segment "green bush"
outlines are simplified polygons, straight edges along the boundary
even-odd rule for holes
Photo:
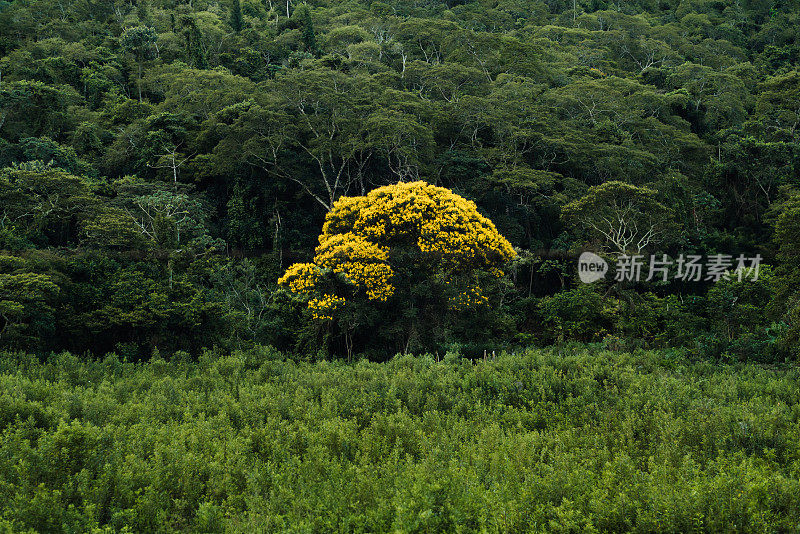
[[[603,296],[592,286],[585,284],[574,289],[560,292],[552,296],[543,298],[539,304],[543,321],[549,330],[549,334],[559,342],[567,340],[587,341],[595,341],[601,339],[612,330],[614,321],[617,311],[615,302]]]
[[[596,344],[498,355],[489,361],[463,359],[451,350],[444,358],[399,356],[387,362],[293,361],[266,347],[226,354],[208,350],[194,363],[180,353],[166,359],[156,355],[147,363],[129,363],[113,355],[93,361],[62,352],[44,361],[19,353],[0,354],[0,530],[12,532],[485,532],[796,532],[800,506],[797,466],[800,461],[800,371],[797,367],[766,368],[751,364],[691,363],[683,350],[611,352]]]

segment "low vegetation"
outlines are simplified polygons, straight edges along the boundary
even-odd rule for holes
[[[795,532],[800,514],[800,368],[739,363],[726,365],[690,360],[683,351],[616,352],[599,345],[547,348],[471,361],[451,352],[439,359],[434,356],[397,356],[387,362],[295,361],[267,348],[224,354],[207,351],[195,362],[182,352],[166,360],[156,354],[146,363],[127,362],[113,354],[93,360],[62,352],[44,361],[21,353],[0,353],[0,531],[11,532],[514,532]]]

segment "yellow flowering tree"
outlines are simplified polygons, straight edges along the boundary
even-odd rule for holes
[[[312,318],[324,324],[339,323],[346,337],[348,352],[352,347],[352,335],[361,325],[368,336],[383,335],[393,339],[393,345],[402,350],[430,348],[438,343],[455,317],[468,315],[488,306],[492,293],[503,273],[502,267],[516,255],[511,245],[497,230],[492,222],[478,212],[475,204],[447,189],[416,181],[377,188],[364,196],[340,198],[327,215],[313,262],[291,265],[278,283],[307,302]]]

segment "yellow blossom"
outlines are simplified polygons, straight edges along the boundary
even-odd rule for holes
[[[395,274],[390,264],[393,247],[416,248],[425,265],[433,265],[444,273],[468,273],[475,269],[484,270],[499,278],[503,273],[499,268],[515,255],[513,248],[490,220],[479,213],[475,204],[445,188],[434,186],[423,181],[400,183],[375,189],[364,196],[340,198],[326,216],[313,264],[294,264],[278,282],[295,293],[308,294],[319,290],[323,271],[340,274],[354,288],[372,301],[387,301],[396,292],[393,283]],[[315,318],[325,320],[332,318],[333,312],[345,303],[345,298],[327,294],[308,301]],[[470,287],[463,294],[450,299],[450,307],[457,309],[484,304],[489,300],[476,287]]]
[[[290,266],[282,277],[278,280],[278,284],[282,286],[287,287],[293,292],[298,293],[309,293],[313,290],[319,279],[320,275],[319,267],[312,263],[297,263]]]

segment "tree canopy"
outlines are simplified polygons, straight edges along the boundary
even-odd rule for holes
[[[320,320],[366,321],[361,315],[377,313],[386,315],[378,308],[393,309],[409,319],[406,346],[424,326],[427,331],[447,317],[447,312],[461,312],[468,308],[489,304],[483,281],[488,276],[498,278],[504,275],[502,269],[515,255],[513,248],[489,219],[479,213],[475,204],[445,188],[433,186],[422,181],[395,184],[374,189],[364,196],[340,198],[326,217],[313,263],[298,263],[289,267],[279,283],[307,300],[313,319]],[[378,303],[365,310],[359,303]],[[352,329],[356,324],[347,324],[345,328]]]
[[[312,1],[68,2],[0,2],[0,254],[20,260],[9,274],[57,284],[29,284],[41,321],[9,304],[6,315],[32,335],[37,350],[110,351],[143,358],[156,349],[197,351],[207,342],[229,347],[265,343],[309,354],[344,354],[348,339],[371,354],[413,346],[443,352],[452,344],[505,344],[619,338],[635,344],[689,346],[700,354],[747,353],[739,345],[779,347],[796,323],[788,245],[793,200],[800,189],[800,64],[800,13],[796,2],[661,1],[551,0]],[[342,199],[365,197],[388,185],[419,182],[450,190],[474,204],[519,253],[492,283],[450,273],[445,260],[417,270],[433,281],[454,275],[461,289],[493,286],[493,306],[467,306],[460,323],[420,302],[441,290],[414,282],[392,257],[410,251],[368,233],[385,227],[379,218],[364,216],[363,227],[333,232],[326,250],[316,252],[320,230]],[[752,329],[720,346],[710,283],[617,286],[609,280],[581,289],[575,266],[581,251],[756,256],[776,269],[766,310]],[[371,267],[362,275],[360,313],[344,322],[318,321],[276,282],[295,262],[333,270],[347,232],[365,239],[349,246]],[[320,318],[329,305],[347,309],[354,300],[342,287],[327,293],[345,300],[320,304]],[[364,306],[387,306],[385,329],[371,323]],[[6,328],[0,346],[19,344]],[[327,268],[314,259],[329,254]],[[129,295],[113,301],[114,290]]]

